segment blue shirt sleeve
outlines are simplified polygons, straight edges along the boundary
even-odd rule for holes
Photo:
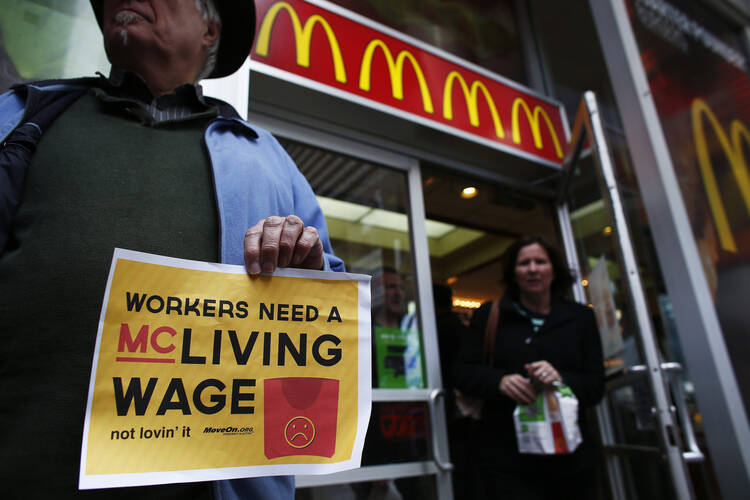
[[[214,500],[292,500],[294,496],[295,485],[293,476],[273,476],[248,479],[241,479],[221,481],[214,482]]]

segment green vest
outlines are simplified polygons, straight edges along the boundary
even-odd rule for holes
[[[77,494],[81,440],[91,367],[99,317],[113,251],[117,247],[175,257],[217,262],[218,258],[218,219],[210,164],[203,140],[203,131],[216,109],[181,120],[153,124],[132,102],[87,94],[65,111],[44,134],[28,171],[20,206],[12,226],[8,247],[0,259],[0,311],[2,338],[0,345],[0,434],[2,465],[10,462],[2,450],[14,450],[12,469],[18,483],[31,481],[30,491],[39,488],[52,492],[50,498],[63,498]],[[209,484],[199,483],[146,489],[136,495],[129,489],[100,491],[105,498],[210,497]]]

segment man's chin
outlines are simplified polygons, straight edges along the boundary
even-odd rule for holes
[[[105,38],[105,49],[111,62],[113,57],[129,59],[143,56],[135,53],[144,49],[149,45],[148,40],[148,34],[141,29],[138,23],[125,26],[112,26]]]
[[[131,26],[123,26],[117,25],[110,28],[105,36],[105,49],[108,53],[111,50],[130,45],[132,43],[133,35],[131,28]]]
[[[132,37],[132,33],[127,32],[123,35],[114,32],[113,35],[105,44],[105,50],[108,59],[112,66],[124,69],[131,69],[137,66],[139,61],[143,59],[142,51],[138,49],[140,45],[137,37]]]
[[[127,28],[125,27],[121,27],[116,30],[116,38],[124,47],[128,46],[129,40],[129,33]]]

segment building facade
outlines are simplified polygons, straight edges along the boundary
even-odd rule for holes
[[[478,305],[501,295],[500,272],[503,251],[520,235],[541,234],[563,247],[579,279],[573,294],[596,311],[606,359],[607,393],[596,412],[605,457],[597,481],[602,498],[744,498],[750,486],[750,372],[750,318],[746,305],[750,284],[750,177],[746,157],[750,144],[750,82],[747,50],[750,6],[740,0],[441,1],[257,0],[257,39],[244,69],[229,79],[204,82],[205,92],[233,103],[249,120],[271,131],[288,151],[314,189],[326,215],[333,246],[350,271],[373,275],[373,412],[360,470],[297,478],[298,498],[453,498],[454,490],[444,401],[448,355],[440,349],[433,283],[451,287],[453,310],[467,319]],[[100,35],[88,1],[7,0],[0,23],[0,90],[20,81],[108,73]]]

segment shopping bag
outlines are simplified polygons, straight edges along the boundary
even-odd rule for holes
[[[539,393],[535,402],[530,404],[518,405],[514,411],[514,421],[519,452],[531,454],[563,454],[573,452],[582,441],[578,420],[578,401],[570,388],[565,385],[559,385],[554,388],[547,389]]]

